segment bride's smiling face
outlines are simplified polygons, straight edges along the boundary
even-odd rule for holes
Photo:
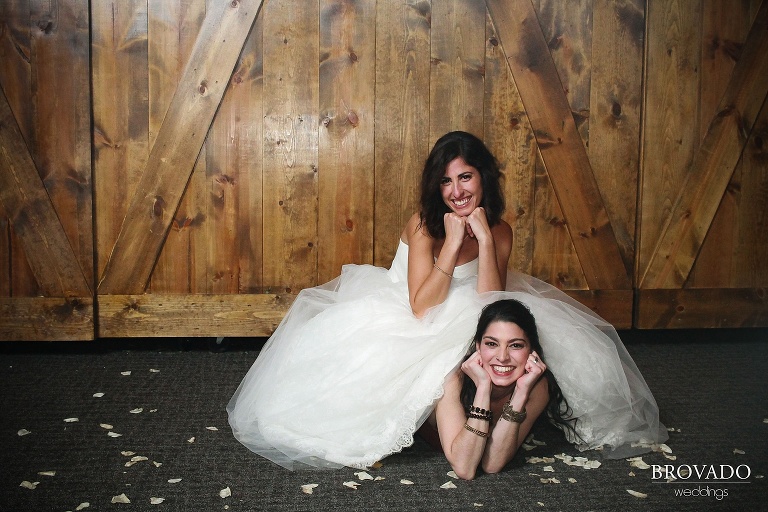
[[[490,376],[494,386],[505,387],[514,384],[525,372],[525,366],[531,351],[531,346],[523,330],[515,323],[503,321],[495,321],[489,325],[477,346],[483,366]]]
[[[445,173],[440,182],[440,189],[443,200],[450,210],[461,216],[467,216],[476,208],[482,204],[483,193],[481,175],[477,169],[467,164],[462,157],[457,157],[446,166]]]

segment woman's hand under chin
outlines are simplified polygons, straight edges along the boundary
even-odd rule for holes
[[[487,371],[483,366],[479,351],[475,351],[461,366],[462,372],[472,379],[478,389],[484,384],[490,384],[491,382],[490,376]]]
[[[546,364],[542,360],[534,350],[528,357],[525,366],[525,374],[518,379],[516,383],[517,388],[528,396],[529,392],[532,390],[547,368]]]
[[[481,243],[488,241],[492,241],[492,237],[491,230],[488,224],[487,216],[483,207],[476,207],[466,219],[467,225],[467,232],[470,236],[476,238]]]

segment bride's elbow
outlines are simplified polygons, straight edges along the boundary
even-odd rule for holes
[[[452,465],[453,470],[457,477],[463,480],[473,480],[476,475],[476,468],[460,468]]]
[[[426,309],[419,307],[412,299],[410,302],[410,306],[413,314],[416,318],[421,319],[424,315],[426,313]]]

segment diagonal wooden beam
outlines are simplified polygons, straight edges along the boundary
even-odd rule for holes
[[[26,256],[41,289],[47,297],[91,297],[92,293],[74,252],[36,168],[4,92],[0,91],[0,205],[9,219],[14,231],[18,234]]]
[[[737,164],[762,106],[768,95],[768,1],[763,1],[747,38],[728,85],[702,143],[694,156],[675,203],[668,217],[661,235],[638,287],[646,289],[667,288],[681,288],[687,280]]]
[[[584,146],[577,130],[570,106],[532,4],[530,0],[485,0],[535,135],[544,162],[565,217],[588,284],[591,289],[630,289],[631,283],[620,254],[616,237],[614,233]]]
[[[154,144],[119,234],[98,286],[98,294],[138,294],[144,292],[178,206],[244,43],[262,4],[262,0],[218,0],[208,3],[209,9]]]

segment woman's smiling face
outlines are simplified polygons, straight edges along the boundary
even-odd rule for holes
[[[462,157],[457,157],[446,166],[445,173],[440,183],[440,189],[443,200],[450,210],[461,216],[467,217],[475,208],[481,206],[483,193],[482,188],[482,180],[479,171],[466,163]]]
[[[491,322],[486,330],[477,346],[483,366],[490,376],[494,386],[502,387],[511,386],[525,373],[525,366],[531,351],[531,346],[523,330],[515,323],[503,321]]]

